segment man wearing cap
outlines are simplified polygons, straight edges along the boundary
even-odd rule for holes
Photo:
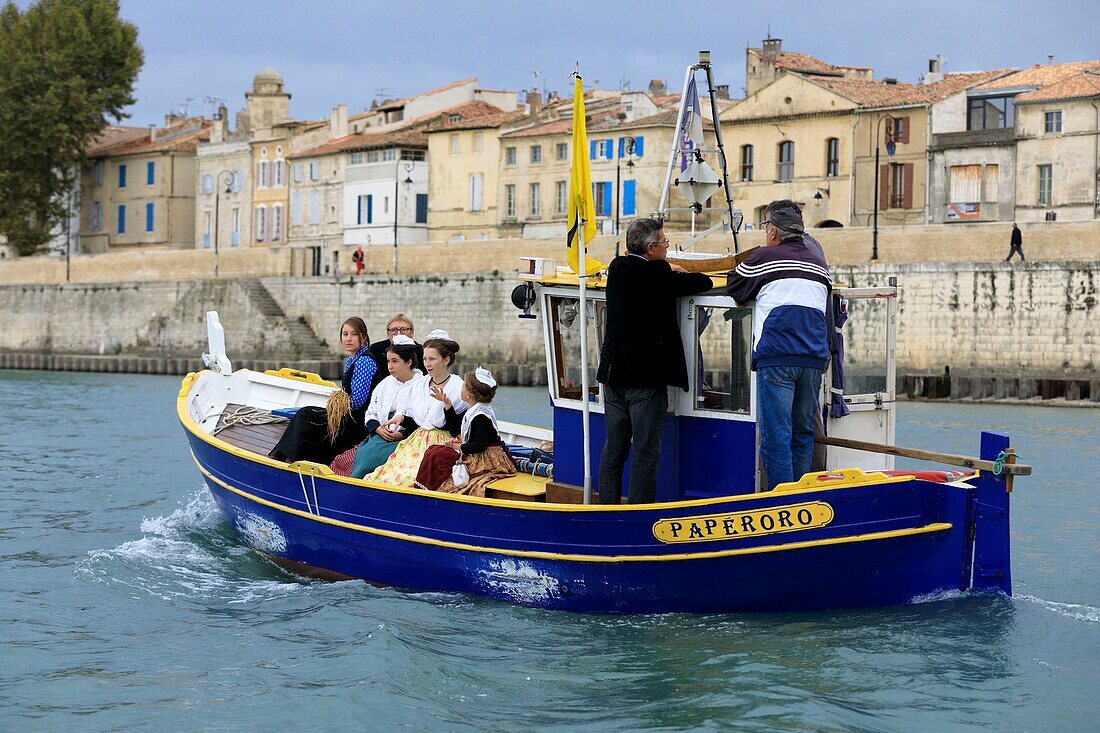
[[[597,380],[603,384],[606,440],[601,454],[598,478],[599,502],[617,504],[621,501],[623,468],[629,452],[633,451],[627,500],[631,503],[653,503],[656,498],[656,478],[662,431],[668,403],[667,385],[688,389],[688,377],[676,306],[677,297],[706,292],[713,287],[709,275],[687,272],[666,260],[669,243],[659,219],[637,219],[627,228],[626,255],[614,258],[608,269],[606,293],[606,333],[601,350]]]
[[[779,484],[798,480],[810,470],[814,444],[814,425],[823,371],[830,356],[826,308],[833,281],[822,253],[804,241],[804,223],[799,208],[793,201],[781,200],[768,204],[764,226],[767,246],[757,249],[727,277],[727,293],[740,304],[753,302],[752,369],[757,372],[757,411],[762,455],[769,491]]]

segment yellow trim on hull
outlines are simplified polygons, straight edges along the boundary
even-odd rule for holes
[[[703,507],[762,498],[761,494],[755,493],[687,500],[655,504],[586,505],[580,504],[562,504],[496,499],[432,492],[406,487],[400,487],[335,475],[324,475],[324,479],[358,487],[367,487],[378,490],[404,494],[427,495],[438,501],[456,501],[504,507],[529,511],[574,512],[625,512],[694,507]],[[246,451],[202,431],[187,411],[187,401],[191,388],[199,373],[192,373],[186,376],[177,403],[177,414],[185,430],[204,442],[226,453],[251,462],[276,468],[298,475],[287,463]],[[844,480],[834,484],[808,488],[792,489],[783,491],[784,497],[795,497],[801,494],[838,490],[866,484],[862,482]],[[914,476],[884,477],[877,484],[881,485],[914,481]]]
[[[935,523],[916,528],[888,531],[820,540],[796,542],[770,546],[690,553],[649,555],[627,555],[611,556],[568,554],[493,548],[436,539],[354,524],[290,508],[258,497],[228,484],[215,477],[204,468],[193,455],[196,464],[203,475],[228,491],[258,504],[300,517],[356,531],[409,542],[466,551],[520,557],[564,561],[601,563],[678,561],[712,559],[733,556],[766,553],[895,538],[944,531],[952,528],[952,523]]]

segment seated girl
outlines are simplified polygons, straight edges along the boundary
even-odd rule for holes
[[[475,372],[466,373],[460,397],[471,405],[462,418],[459,438],[442,445],[428,447],[417,475],[415,485],[421,488],[481,497],[485,496],[486,485],[495,480],[514,476],[516,471],[499,435],[495,414],[490,404],[497,390],[496,382],[489,370],[479,367]],[[469,478],[463,487],[456,486],[452,479],[452,469],[459,461],[466,466]]]
[[[362,441],[366,434],[364,418],[370,394],[370,386],[377,367],[375,361],[368,355],[369,339],[364,321],[358,317],[351,317],[342,324],[340,338],[343,348],[349,355],[345,363],[341,389],[332,393],[325,407],[309,406],[302,408],[294,415],[279,441],[269,454],[271,458],[286,462],[309,461],[328,465],[339,454]]]
[[[418,358],[419,347],[409,336],[395,335],[385,352],[389,376],[380,381],[374,389],[365,417],[366,427],[369,437],[356,448],[345,452],[333,462],[332,468],[338,474],[361,478],[381,466],[397,447],[399,441],[407,436],[401,430],[401,426],[388,423],[389,419],[395,415],[398,404],[403,403],[405,394],[415,378],[422,376],[423,372],[413,367]]]
[[[397,413],[385,423],[391,426],[400,426],[408,436],[379,468],[365,476],[366,480],[397,486],[412,486],[425,451],[431,446],[447,442],[459,433],[461,422],[460,416],[469,406],[461,397],[462,379],[448,372],[460,347],[445,331],[436,330],[429,333],[423,347],[426,375],[414,379],[397,408]]]

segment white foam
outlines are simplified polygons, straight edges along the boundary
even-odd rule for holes
[[[139,527],[142,533],[164,536],[170,536],[177,530],[183,528],[206,528],[214,526],[221,520],[221,515],[216,503],[208,492],[204,489],[200,489],[189,497],[186,505],[166,516],[160,516],[152,518],[143,518]]]
[[[919,604],[961,599],[967,596],[967,592],[956,589],[942,589],[931,593],[921,594],[913,597],[910,601],[911,604]]]
[[[1060,615],[1077,620],[1093,623],[1100,623],[1100,608],[1090,606],[1082,604],[1077,604],[1049,601],[1029,595],[1019,595],[1014,597],[1019,600],[1037,604]]]
[[[487,567],[478,569],[478,583],[491,595],[500,595],[515,602],[527,604],[538,604],[548,599],[560,597],[560,584],[556,578],[542,574],[531,564],[523,561],[509,560],[492,560]]]

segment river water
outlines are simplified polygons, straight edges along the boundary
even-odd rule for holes
[[[175,416],[176,377],[0,371],[0,731],[266,730],[597,731],[755,730],[892,731],[998,729],[1044,731],[1100,730],[1100,496],[1093,473],[1100,462],[1100,410],[912,403],[899,406],[898,444],[959,452],[976,452],[979,428],[1007,430],[1035,476],[1018,479],[1013,497],[1015,597],[951,595],[905,607],[825,613],[719,616],[585,616],[520,607],[469,596],[378,589],[361,582],[321,582],[290,576],[241,546],[203,488]],[[506,419],[546,424],[549,418],[544,391],[512,388],[498,396],[498,413]]]

